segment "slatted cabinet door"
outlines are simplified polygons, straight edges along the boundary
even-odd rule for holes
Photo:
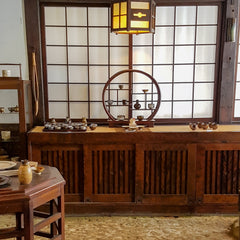
[[[62,175],[66,181],[65,190],[65,195],[66,201],[74,202],[83,200],[83,156],[82,145],[75,145],[77,146],[71,145],[72,146],[66,145],[62,145],[54,146],[49,145],[40,148],[42,149],[38,152],[38,160],[36,155],[35,161],[37,161],[41,164],[56,167]]]
[[[84,201],[89,202],[130,202],[134,199],[135,169],[135,153],[133,145],[124,145],[84,145]]]
[[[238,200],[238,192],[240,184],[240,144],[225,144],[202,144],[198,146],[197,176],[196,187],[196,192],[197,200],[199,204],[210,204],[212,203],[217,204],[222,204],[228,202],[230,207],[231,204],[236,204]]]
[[[136,202],[161,204],[164,205],[185,205],[185,206],[193,204],[194,200],[194,184],[196,160],[196,145],[170,144],[155,144],[143,145],[137,144],[136,149]]]

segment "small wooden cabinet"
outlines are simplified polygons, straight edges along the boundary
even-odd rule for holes
[[[19,109],[18,113],[19,117],[19,142],[21,151],[20,152],[20,157],[22,158],[26,158],[27,156],[26,136],[27,128],[25,101],[25,97],[26,91],[30,86],[30,81],[28,80],[23,80],[22,81],[20,77],[11,77],[3,78],[5,77],[0,77],[0,90],[17,90],[18,98],[18,105]],[[16,144],[16,139],[11,139],[8,142],[15,144]],[[0,118],[2,114],[10,114],[8,113],[0,113]],[[30,121],[31,120],[31,116],[29,116]],[[30,115],[30,113],[32,111],[28,111]]]

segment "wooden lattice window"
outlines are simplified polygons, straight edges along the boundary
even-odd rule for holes
[[[41,7],[42,25],[42,37],[46,118],[57,118],[62,119],[68,116],[73,119],[78,119],[84,116],[93,121],[106,122],[107,118],[101,99],[102,89],[109,78],[118,71],[130,68],[142,70],[152,75],[158,82],[161,90],[162,98],[161,106],[156,116],[156,122],[185,122],[190,119],[215,120],[219,53],[221,10],[221,4],[215,3],[210,5],[172,6],[157,6],[156,13],[156,34],[128,35],[116,35],[110,32],[110,11],[109,7],[63,6],[51,6],[46,4]],[[135,88],[144,89],[145,80],[138,77]],[[133,103],[136,100],[133,95]]]

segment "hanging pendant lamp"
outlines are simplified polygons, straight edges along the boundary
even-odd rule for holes
[[[156,5],[154,0],[139,0],[141,1],[133,0],[112,0],[111,3],[111,31],[120,34],[133,34],[150,33],[154,33],[155,29],[155,25]]]

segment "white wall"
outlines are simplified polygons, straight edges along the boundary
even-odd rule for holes
[[[25,24],[24,9],[23,0],[0,0],[0,63],[16,63],[22,65],[22,79],[27,80],[29,79],[28,69],[27,50],[26,37],[25,28]],[[5,107],[5,111],[8,112],[8,107],[14,106],[18,105],[17,94],[16,90],[0,90],[0,106]],[[18,123],[18,114],[2,114],[0,117],[0,123]],[[12,70],[12,76],[19,76],[18,68],[10,67],[4,67],[0,66],[0,76],[2,76],[2,69],[8,69]]]
[[[0,0],[0,63],[13,63],[22,64],[22,77],[25,81],[29,79],[28,70],[27,49],[26,38],[25,26],[24,9],[23,0]]]

